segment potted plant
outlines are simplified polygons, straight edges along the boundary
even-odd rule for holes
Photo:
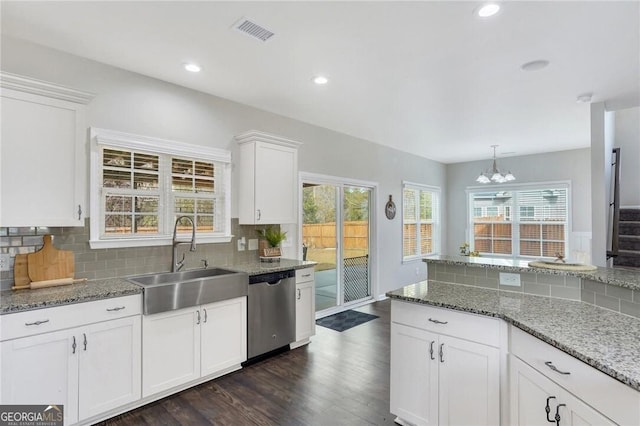
[[[260,247],[260,257],[279,257],[281,253],[279,245],[286,239],[286,232],[282,232],[279,228],[269,226],[263,229],[257,229],[256,232],[262,239]],[[267,243],[269,247],[266,247]]]

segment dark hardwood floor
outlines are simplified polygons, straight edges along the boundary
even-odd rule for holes
[[[219,378],[103,422],[104,425],[204,425],[209,424],[224,425],[393,425],[394,416],[389,413],[389,394],[390,300],[384,300],[356,309],[381,317],[340,333],[318,325],[311,344],[273,357]]]

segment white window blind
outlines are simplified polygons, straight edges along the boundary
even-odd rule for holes
[[[568,185],[564,184],[527,189],[506,191],[502,190],[470,192],[470,222],[472,249],[486,255],[507,255],[517,257],[554,257],[558,254],[566,255],[568,248],[568,224],[569,218]]]
[[[405,183],[403,187],[403,260],[410,260],[422,256],[436,253],[438,249],[439,237],[438,214],[438,206],[439,190],[430,187]]]
[[[230,152],[100,129],[92,129],[91,198],[91,247],[114,247],[170,244],[174,224],[179,217],[186,216],[193,220],[196,226],[196,238],[198,242],[221,242],[230,240],[230,211],[229,200]],[[178,222],[178,233],[189,233],[191,229],[188,220]]]

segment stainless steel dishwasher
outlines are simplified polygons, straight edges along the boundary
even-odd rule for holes
[[[288,270],[249,276],[248,301],[248,358],[250,359],[287,346],[295,340],[295,270]]]

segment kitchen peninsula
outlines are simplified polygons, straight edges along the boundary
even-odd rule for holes
[[[640,424],[640,366],[636,360],[640,349],[640,319],[626,313],[640,294],[640,276],[632,271],[599,268],[592,272],[561,271],[531,268],[524,262],[496,259],[439,256],[424,259],[428,266],[428,280],[386,293],[392,299],[391,366],[391,412],[403,420],[416,424],[465,423],[464,413],[473,413],[473,422],[480,424],[522,424],[537,423],[556,412],[562,419],[579,417],[587,424]],[[518,288],[501,285],[500,273],[518,274]],[[611,304],[609,310],[596,305],[602,299]],[[460,402],[472,408],[462,411]],[[468,399],[471,394],[485,396]]]

